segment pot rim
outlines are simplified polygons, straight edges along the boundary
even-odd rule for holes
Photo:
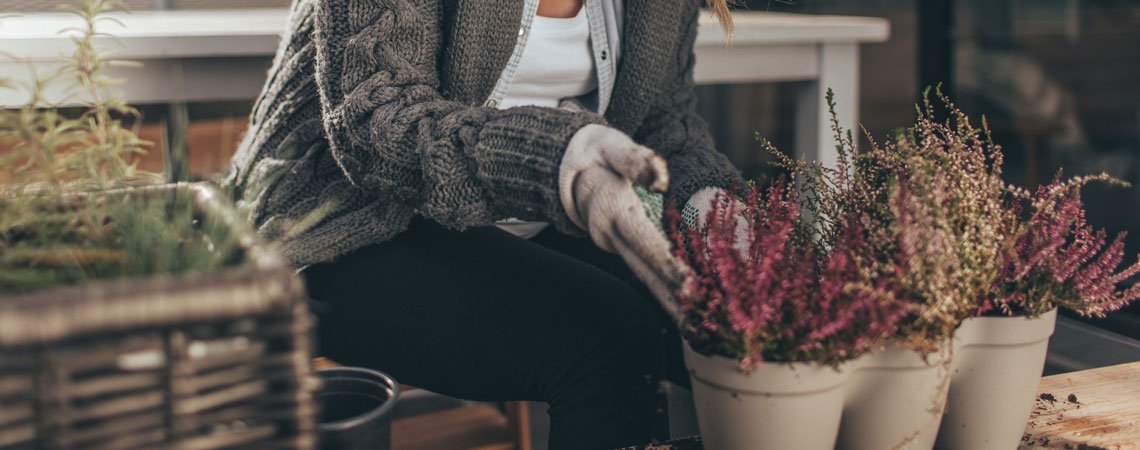
[[[988,315],[969,317],[963,320],[966,321],[972,321],[991,320],[995,321],[1018,320],[1020,319],[1025,320],[1034,320],[1047,319],[1049,316],[1058,314],[1059,309],[1057,306],[1053,306],[1052,308],[1036,316],[1022,315],[1024,314],[1009,316],[1003,316],[1005,315],[998,316]]]
[[[1030,344],[1048,339],[1054,334],[1058,312],[1056,307],[1036,317],[1023,316],[994,316],[972,317],[963,321],[954,334],[955,347],[980,345],[1001,346],[1013,346]]]
[[[367,377],[386,384],[391,388],[392,394],[381,406],[361,415],[328,423],[317,423],[320,431],[341,431],[362,424],[389,413],[394,409],[400,395],[399,385],[391,376],[376,370],[359,367],[333,367],[318,370],[317,374],[323,381],[326,374],[345,373],[352,375],[363,375]]]
[[[704,384],[732,391],[757,395],[776,396],[794,396],[811,394],[839,389],[846,384],[850,372],[846,363],[833,367],[815,362],[776,362],[766,361],[759,363],[757,367],[746,373],[739,370],[739,361],[719,355],[704,355],[692,349],[687,340],[683,340],[685,360],[691,378]]]

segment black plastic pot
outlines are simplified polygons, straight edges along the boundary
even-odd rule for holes
[[[322,450],[390,450],[392,412],[400,394],[398,384],[386,374],[369,369],[350,367],[339,367],[317,371],[323,383],[317,397],[321,410],[319,427]]]

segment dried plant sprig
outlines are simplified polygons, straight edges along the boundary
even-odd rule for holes
[[[756,186],[750,187],[743,216],[747,231],[745,244],[736,243],[739,211],[728,194],[719,195],[703,223],[681,232],[681,215],[673,208],[669,212],[676,255],[692,267],[690,288],[679,295],[680,308],[686,320],[682,327],[687,339],[698,351],[737,359],[745,371],[764,361],[785,362],[812,362],[834,365],[861,355],[893,334],[899,320],[906,314],[907,304],[895,301],[885,280],[869,280],[861,274],[856,262],[864,233],[853,223],[828,249],[817,247],[811,238],[812,228],[800,214],[796,190],[783,180],[768,185],[766,193]]]
[[[1104,174],[1074,177],[1063,181],[1059,172],[1053,182],[1039,187],[1033,196],[1019,190],[1010,208],[1017,212],[1025,211],[1024,217],[1012,222],[1001,257],[1002,269],[995,300],[983,302],[978,311],[978,315],[1037,316],[1058,306],[1066,308],[1085,316],[1104,317],[1106,313],[1119,309],[1140,298],[1140,285],[1122,286],[1140,272],[1140,260],[1118,271],[1124,259],[1124,233],[1118,234],[1110,244],[1103,230],[1095,230],[1087,221],[1083,203],[1080,198],[1080,188],[1092,182],[1123,183]]]
[[[8,170],[5,189],[62,190],[69,189],[106,189],[124,186],[130,179],[155,176],[139,171],[131,161],[133,156],[145,153],[150,143],[140,139],[135,131],[126,126],[123,119],[138,119],[138,111],[123,102],[120,93],[113,88],[122,81],[106,76],[106,68],[125,63],[113,58],[114,50],[98,44],[97,38],[107,36],[96,29],[101,23],[115,20],[105,15],[123,6],[119,0],[83,0],[61,8],[80,19],[82,26],[68,31],[73,33],[74,52],[63,60],[63,64],[43,73],[29,63],[33,81],[29,86],[22,86],[30,98],[20,109],[0,111],[0,142],[12,150],[0,160]],[[46,99],[43,93],[51,85],[62,85],[69,102],[80,106],[78,114],[66,112]]]

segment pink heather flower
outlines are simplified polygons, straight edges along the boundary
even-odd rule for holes
[[[1059,177],[1052,183],[1041,186],[1033,196],[1026,195],[1015,199],[1010,208],[1019,213],[1026,209],[1029,216],[1012,224],[1009,234],[1010,242],[1001,256],[1001,271],[998,281],[998,298],[980,308],[978,314],[1023,315],[1036,316],[1058,306],[1070,309],[1084,316],[1101,317],[1140,298],[1140,286],[1121,287],[1122,283],[1140,273],[1140,261],[1117,272],[1124,259],[1123,232],[1109,244],[1103,230],[1094,230],[1087,221],[1083,204],[1075,194],[1083,184],[1093,180],[1108,180],[1104,175],[1096,177],[1079,177],[1062,183]]]
[[[677,298],[687,319],[684,329],[687,339],[698,351],[737,358],[745,370],[764,361],[810,361],[833,364],[859,356],[894,332],[905,313],[905,307],[894,299],[890,285],[870,281],[860,269],[858,255],[865,245],[863,230],[856,224],[850,224],[831,248],[823,249],[811,238],[811,229],[801,217],[795,191],[782,179],[769,185],[766,190],[756,187],[749,188],[744,215],[748,222],[746,254],[741,254],[736,243],[734,200],[725,194],[717,198],[703,225],[681,231],[680,216],[674,208],[667,212],[676,255],[691,266],[692,285],[697,287]]]

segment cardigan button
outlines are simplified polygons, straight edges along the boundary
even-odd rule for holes
[[[490,99],[485,102],[484,106],[488,107],[493,108],[497,107],[498,103],[498,102],[492,99]]]
[[[600,59],[604,61],[606,60],[608,55],[607,51],[603,50],[600,54]]]

